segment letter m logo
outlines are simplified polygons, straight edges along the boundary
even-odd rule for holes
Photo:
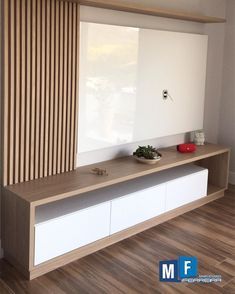
[[[159,273],[160,281],[163,282],[178,282],[178,261],[176,260],[171,260],[169,261],[160,261],[159,266]]]

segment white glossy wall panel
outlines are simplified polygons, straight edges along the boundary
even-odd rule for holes
[[[143,29],[109,25],[81,23],[80,77],[80,104],[78,136],[79,144],[78,152],[81,153],[104,148],[181,133],[203,128],[204,99],[207,51],[207,36],[202,35]],[[168,89],[174,101],[162,99],[162,89]]]
[[[135,225],[141,222],[145,221],[163,213],[165,209],[166,184],[161,185],[128,195],[119,199],[113,200],[111,206],[111,234],[115,233]]]
[[[83,246],[90,243],[105,237],[109,235],[110,227],[110,201],[102,204],[79,211],[75,213],[71,214],[42,223],[35,226],[35,265],[36,265],[56,257]]]
[[[204,105],[206,72],[207,50],[207,36],[192,34],[141,29],[139,35],[139,50],[140,54],[139,63],[138,82],[137,101],[135,117],[136,117],[135,129],[136,129],[135,139],[146,137],[147,138],[160,137],[183,133],[203,128]],[[164,89],[168,90],[170,96],[167,100],[163,100],[162,93]]]

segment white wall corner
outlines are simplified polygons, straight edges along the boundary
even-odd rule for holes
[[[235,185],[235,172],[231,171],[230,170],[229,177],[229,183],[233,185]]]

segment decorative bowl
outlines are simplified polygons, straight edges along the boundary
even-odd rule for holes
[[[139,157],[135,156],[133,157],[138,161],[142,163],[151,165],[155,164],[159,161],[160,161],[162,157],[160,156],[154,159],[147,159],[143,157]]]

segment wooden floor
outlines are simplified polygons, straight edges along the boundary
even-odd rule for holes
[[[206,294],[213,293],[235,293],[235,211],[235,188],[231,188],[225,197],[165,223],[105,249],[86,257],[45,275],[30,282],[26,280],[5,261],[1,261],[0,293],[14,293],[19,294],[24,293],[41,294],[54,293],[58,294],[63,293],[73,294],[82,293],[96,294],[101,293],[171,293],[201,293]],[[199,260],[199,274],[222,274],[222,283],[205,285],[200,284],[166,283],[159,283],[158,261],[169,259],[176,259],[180,255],[190,255],[197,256]]]

